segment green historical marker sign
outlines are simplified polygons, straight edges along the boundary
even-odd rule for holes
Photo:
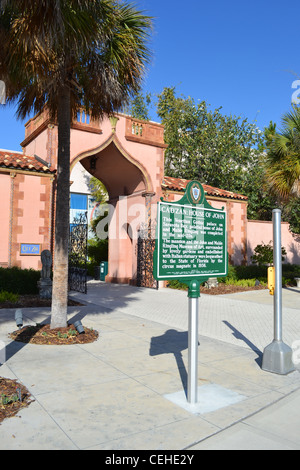
[[[153,275],[158,280],[178,280],[188,285],[189,309],[189,330],[188,334],[189,352],[188,383],[188,402],[193,405],[197,403],[198,383],[198,301],[200,295],[200,284],[211,277],[227,276],[228,268],[226,218],[226,211],[212,208],[206,200],[202,185],[196,181],[192,181],[187,186],[184,196],[177,202],[169,202],[161,200],[158,204],[156,242],[153,260]]]
[[[226,211],[212,208],[206,200],[202,185],[198,181],[193,181],[188,184],[185,194],[179,202],[169,202],[161,200],[158,204],[156,244],[154,255],[154,277],[158,280],[169,280],[176,279],[189,285],[191,280],[197,280],[201,283],[211,277],[219,277],[226,276],[228,271],[226,216]]]

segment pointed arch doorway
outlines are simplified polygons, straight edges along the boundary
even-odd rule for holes
[[[164,141],[164,127],[158,123],[138,120],[121,113],[110,118],[105,116],[103,120],[93,119],[80,110],[77,117],[71,124],[70,159],[71,173],[76,163],[80,162],[88,172],[103,182],[109,193],[109,204],[112,209],[109,232],[109,275],[105,278],[109,281],[135,283],[137,268],[137,233],[141,223],[146,224],[156,217],[156,203],[163,194],[162,185],[164,174],[164,152],[167,146]],[[43,162],[44,168],[57,168],[58,145],[58,130],[57,123],[49,117],[48,109],[44,110],[32,118],[25,124],[25,139],[21,144],[24,155],[34,156]],[[49,236],[54,245],[54,224],[50,213],[51,225]],[[52,197],[53,204],[53,214],[55,210],[56,189],[54,180]],[[72,186],[74,181],[69,181]],[[41,230],[46,231],[43,226]]]
[[[151,206],[152,198],[155,194],[153,190],[150,177],[145,167],[125,150],[114,133],[105,143],[98,147],[78,155],[71,164],[71,171],[76,163],[80,162],[87,172],[102,182],[105,186],[109,195],[109,200],[107,204],[108,213],[97,227],[97,236],[105,238],[107,234],[104,230],[105,225],[108,224],[108,275],[106,277],[106,282],[123,283],[137,285],[138,261],[138,236],[140,232],[140,227],[148,224],[151,219]]]

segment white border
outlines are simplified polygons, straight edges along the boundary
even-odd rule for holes
[[[177,206],[183,208],[192,208],[198,210],[202,210],[216,212],[220,212],[225,214],[225,270],[228,265],[228,253],[227,230],[227,212],[220,209],[206,208],[201,205],[199,206],[171,203],[163,201],[158,201],[157,227],[157,261],[156,259],[157,267],[157,279],[160,280],[191,278],[197,278],[201,277],[205,278],[210,277],[216,277],[225,276],[229,273],[221,273],[199,274],[188,274],[182,275],[178,274],[174,275],[160,275],[159,271],[160,269],[160,260],[161,252],[160,242],[162,238],[161,235],[161,226],[160,221],[161,211],[160,209],[161,205],[166,205],[172,207]]]

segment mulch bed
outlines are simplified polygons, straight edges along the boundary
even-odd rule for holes
[[[249,291],[260,290],[268,289],[266,288],[268,287],[261,285],[250,287],[245,287],[233,285],[228,285],[224,283],[219,283],[217,287],[214,287],[208,288],[204,286],[200,286],[200,294],[215,295],[221,295],[237,293]],[[187,286],[185,290],[189,290]]]
[[[200,293],[204,294],[213,295],[222,295],[236,293],[244,292],[248,291],[261,290],[267,289],[267,287],[262,285],[260,285],[252,287],[245,287],[232,285],[228,285],[224,283],[219,283],[217,287],[213,287],[209,289],[207,287],[201,286],[200,289]]]
[[[0,377],[0,423],[5,419],[15,416],[19,410],[27,406],[35,400],[30,399],[30,394],[26,388],[26,387],[20,384],[15,380]]]
[[[73,324],[68,324],[67,328],[62,328],[50,329],[50,324],[38,324],[34,326],[34,325],[25,326],[19,330],[15,331],[8,336],[12,339],[19,342],[44,345],[61,345],[80,344],[91,343],[98,339],[98,332],[92,329],[84,327],[85,333],[79,334]],[[0,302],[0,309],[9,308],[26,308],[47,307],[51,307],[51,300],[44,299],[40,299],[38,295],[20,295],[17,302]],[[83,304],[74,300],[68,299],[68,306],[82,306]]]
[[[25,326],[19,330],[15,331],[8,336],[15,341],[26,343],[42,345],[61,345],[84,344],[90,343],[96,341],[99,335],[97,331],[89,328],[84,327],[84,333],[79,334],[73,324],[69,324],[66,328],[62,328],[50,329],[50,324],[38,324],[34,326],[34,325]]]

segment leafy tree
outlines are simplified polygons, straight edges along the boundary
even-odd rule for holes
[[[266,174],[267,158],[267,150],[276,132],[276,123],[271,121],[262,134],[253,124],[249,124],[246,120],[238,122],[231,117],[222,116],[219,109],[214,112],[210,111],[204,101],[197,106],[192,98],[177,97],[175,88],[166,87],[158,96],[157,107],[158,114],[165,126],[165,138],[169,146],[166,152],[166,166],[165,171],[167,175],[184,178],[200,178],[205,172],[193,166],[193,157],[195,161],[201,152],[203,160],[207,165],[207,159],[211,158],[210,148],[216,142],[229,141],[227,147],[215,144],[216,154],[219,160],[220,154],[224,161],[237,151],[236,158],[227,167],[231,178],[226,177],[226,172],[223,167],[218,168],[218,163],[213,167],[206,167],[206,181],[209,184],[245,194],[248,198],[248,219],[272,220],[272,212],[275,207],[281,209],[283,220],[290,223],[290,230],[295,233],[300,233],[300,198],[294,197],[284,202],[279,195],[270,190]],[[149,107],[152,103],[152,95],[139,93],[131,102],[128,111],[135,118],[148,119],[149,113]],[[244,142],[244,149],[236,145],[234,139],[228,141],[228,131],[229,127],[236,135],[242,135],[240,142]],[[206,126],[202,131],[202,141],[195,138],[200,135],[202,122]],[[246,162],[240,167],[242,153]],[[245,151],[245,144],[248,140],[249,143]],[[218,133],[224,133],[223,139]],[[234,121],[235,127],[230,127]],[[205,162],[205,152],[207,157]]]
[[[125,110],[128,114],[130,114],[133,118],[148,121],[150,120],[149,107],[152,101],[152,98],[150,93],[146,93],[145,95],[141,92],[139,92],[131,99],[128,106]]]
[[[273,121],[270,121],[269,126],[264,129],[264,135],[265,139],[264,148],[267,149],[268,147],[272,142],[274,136],[276,132],[276,123],[273,123]]]
[[[265,162],[265,178],[267,186],[269,190],[269,197],[277,200],[275,206],[281,209],[282,213],[282,219],[290,224],[290,230],[296,234],[300,234],[300,145],[298,141],[300,128],[300,110],[293,105],[293,111],[284,115],[283,120],[283,132],[277,132],[276,128],[276,124],[271,121],[269,126],[264,130],[265,140],[265,147],[267,154]]]
[[[254,264],[263,265],[273,264],[273,248],[272,243],[270,240],[269,244],[262,243],[262,244],[256,246],[254,250],[254,255],[250,257],[252,258],[251,259]],[[282,257],[282,261],[284,261],[284,257],[285,257],[287,253],[285,248],[283,246],[281,249]]]
[[[88,185],[91,192],[91,196],[97,201],[95,202],[102,204],[106,202],[109,198],[107,190],[103,183],[95,177],[93,175],[89,180]]]
[[[51,320],[51,328],[67,326],[68,267],[69,201],[70,159],[70,128],[72,119],[76,116],[79,108],[83,106],[92,118],[101,118],[106,114],[111,115],[122,106],[131,95],[138,92],[149,56],[148,39],[152,20],[147,16],[130,5],[119,1],[109,0],[7,0],[0,3],[0,61],[1,79],[5,81],[6,86],[7,102],[18,102],[18,116],[23,118],[31,112],[40,112],[46,105],[52,118],[57,120],[58,130],[57,203],[56,207],[54,269]]]
[[[282,219],[287,222],[289,222],[289,229],[295,234],[300,234],[300,197],[292,197],[288,202],[283,204],[282,207]]]
[[[171,176],[189,179],[197,179],[202,183],[247,195],[249,199],[248,218],[268,219],[274,207],[265,187],[262,183],[264,178],[263,167],[264,155],[262,151],[263,141],[263,135],[255,125],[240,117],[223,115],[220,109],[210,110],[205,100],[197,103],[190,97],[176,96],[175,88],[166,87],[158,97],[157,113],[165,127],[165,139],[168,146],[165,155],[165,173]]]

